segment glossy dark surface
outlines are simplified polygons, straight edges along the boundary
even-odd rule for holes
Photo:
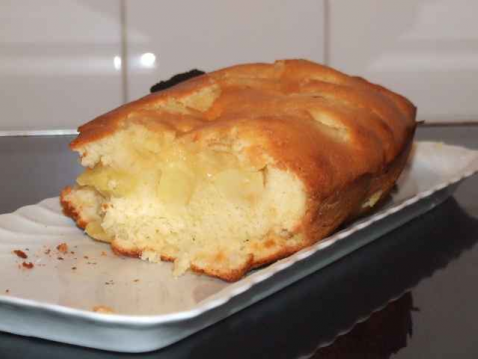
[[[0,358],[126,358],[139,356],[147,358],[387,358],[478,358],[478,342],[475,338],[478,329],[478,175],[461,184],[455,195],[430,212],[414,220],[365,247],[243,311],[178,343],[159,351],[140,355],[111,353],[0,333]],[[57,194],[64,185],[71,183],[80,170],[75,156],[67,150],[68,137],[39,137],[35,138],[0,138],[0,214]],[[478,126],[430,127],[419,129],[417,139],[441,141],[478,149]],[[359,319],[363,322],[351,328]],[[344,330],[349,333],[338,337]]]

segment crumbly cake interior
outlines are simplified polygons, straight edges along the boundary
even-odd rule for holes
[[[141,258],[155,262],[163,259],[174,260],[176,274],[182,273],[193,264],[196,268],[217,266],[219,270],[241,268],[250,260],[257,248],[257,242],[266,238],[283,238],[292,243],[291,234],[305,210],[305,197],[301,182],[290,173],[278,170],[267,164],[259,167],[248,162],[231,148],[216,145],[211,148],[202,148],[193,142],[174,137],[166,132],[152,131],[140,124],[131,125],[111,136],[87,146],[85,160],[90,166],[77,179],[78,188],[70,195],[78,197],[72,201],[89,201],[90,215],[85,229],[88,235],[98,240],[111,242],[122,251],[137,253]],[[267,256],[267,251],[262,251],[262,255]]]

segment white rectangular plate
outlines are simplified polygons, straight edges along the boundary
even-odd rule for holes
[[[35,205],[23,207],[11,214],[0,215],[0,330],[13,333],[95,348],[126,352],[140,352],[158,349],[177,341],[246,307],[342,257],[436,206],[448,196],[460,181],[478,171],[478,151],[431,142],[417,142],[409,163],[398,183],[398,188],[387,205],[379,212],[353,224],[324,240],[287,258],[252,273],[238,282],[232,284],[204,276],[189,273],[177,279],[172,276],[170,263],[153,264],[135,259],[118,257],[111,253],[108,245],[92,241],[67,218],[62,214],[57,198],[47,199]],[[103,314],[92,311],[97,305],[112,309],[113,314]],[[60,243],[67,243],[68,253],[63,253],[56,248]],[[13,250],[22,250],[29,258],[21,258],[14,254]],[[33,269],[24,267],[22,262],[34,264]]]

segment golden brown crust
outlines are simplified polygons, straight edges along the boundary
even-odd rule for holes
[[[197,77],[167,90],[152,94],[101,116],[79,128],[80,135],[71,144],[71,149],[82,152],[88,144],[111,135],[132,122],[140,122],[153,131],[171,131],[180,140],[197,142],[206,146],[242,141],[248,144],[245,154],[260,167],[264,154],[273,159],[274,167],[295,173],[304,184],[307,195],[307,213],[292,235],[301,235],[303,240],[291,245],[276,245],[277,250],[256,248],[258,254],[240,268],[227,273],[192,265],[192,270],[231,281],[238,279],[250,269],[287,256],[327,236],[343,223],[366,213],[370,209],[363,203],[376,193],[381,192],[380,202],[389,193],[406,163],[416,125],[415,121],[416,107],[405,98],[384,88],[357,77],[352,77],[327,67],[304,60],[286,60],[270,64],[251,64],[235,66]],[[202,91],[211,89],[218,91],[210,106],[202,108],[187,101]],[[77,221],[80,228],[86,226],[77,209],[64,198],[70,189],[66,188],[62,194],[62,203],[65,213]],[[113,241],[112,246],[115,253],[136,257],[141,257],[141,251],[125,247]],[[163,260],[175,260],[164,256]],[[268,243],[266,238],[261,245]]]
[[[81,217],[80,209],[76,207],[74,203],[68,200],[68,196],[72,191],[72,187],[68,186],[62,190],[60,197],[60,203],[62,207],[63,213],[67,216],[73,219],[80,228],[85,229],[88,223],[88,222]]]
[[[239,268],[235,268],[231,270],[223,271],[218,270],[217,268],[201,267],[198,266],[193,263],[191,265],[191,270],[196,273],[200,274],[204,274],[224,280],[229,282],[233,282],[238,280],[242,278],[249,270],[253,268],[253,261],[251,256],[248,261],[245,264],[245,265]]]
[[[114,241],[111,244],[112,251],[117,255],[124,256],[126,256],[136,258],[140,258],[141,256],[141,251],[136,248],[134,249],[126,248],[119,245]]]
[[[388,196],[392,190],[398,178],[406,165],[410,153],[413,145],[413,136],[412,136],[400,154],[396,157],[394,161],[384,168],[383,171],[372,178],[366,198],[367,198],[380,191],[381,195],[379,201],[372,207],[360,207],[357,212],[352,212],[347,220],[352,220],[358,217],[365,215],[370,212],[376,207],[380,207],[380,205],[388,199]]]
[[[197,132],[203,127],[208,126],[210,121],[221,122],[231,117],[240,118],[258,117],[261,113],[278,117],[289,112],[298,115],[286,100],[297,96],[309,94],[319,104],[332,106],[339,103],[342,110],[345,104],[356,110],[361,108],[368,110],[369,115],[375,113],[388,125],[388,129],[395,134],[395,156],[414,127],[415,107],[407,99],[380,86],[372,84],[362,79],[349,76],[327,67],[304,60],[286,60],[270,64],[251,64],[235,66],[200,76],[163,91],[155,93],[120,107],[87,123],[79,128],[80,135],[70,146],[75,149],[113,133],[127,122],[132,114],[138,111],[147,111],[151,114],[162,112],[161,106],[172,98],[181,100],[208,86],[218,85],[221,89],[221,96],[214,104],[213,108],[205,112],[195,111],[184,117],[194,117],[197,121],[194,127]],[[368,136],[381,126],[380,121],[372,121],[367,128]],[[336,113],[339,118],[346,119],[347,115]],[[157,120],[164,121],[163,116]],[[182,123],[183,119],[175,123]]]

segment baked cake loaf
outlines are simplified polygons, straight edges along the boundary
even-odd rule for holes
[[[77,184],[62,191],[61,200],[64,210],[92,238],[110,243],[116,253],[152,261],[174,261],[174,272],[179,274],[189,269],[229,281],[238,280],[251,269],[285,257],[324,238],[345,222],[363,214],[385,199],[405,165],[414,134],[416,108],[404,97],[357,77],[351,77],[330,68],[306,60],[286,60],[268,64],[250,64],[234,66],[200,76],[120,107],[80,127],[80,134],[69,146],[79,154],[86,171],[78,177]]]

